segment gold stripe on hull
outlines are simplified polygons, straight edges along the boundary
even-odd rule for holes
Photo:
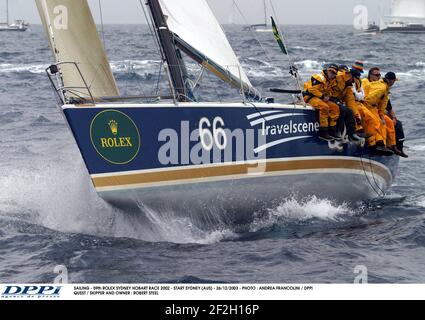
[[[141,188],[145,186],[150,187],[157,185],[163,185],[168,182],[179,183],[202,182],[204,178],[206,183],[212,179],[216,180],[227,180],[233,177],[237,180],[243,176],[255,178],[261,177],[259,174],[254,174],[248,175],[249,172],[254,172],[255,168],[252,164],[224,164],[211,166],[193,168],[189,167],[181,167],[177,169],[164,170],[153,172],[148,172],[132,173],[121,175],[116,175],[96,177],[92,177],[94,185],[97,189],[112,187],[121,187],[135,185]],[[311,159],[309,160],[298,160],[267,162],[264,168],[264,172],[268,175],[279,174],[292,174],[301,173],[307,170],[319,172],[322,170],[333,170],[360,171],[382,177],[389,185],[393,179],[390,171],[376,164],[353,159]]]

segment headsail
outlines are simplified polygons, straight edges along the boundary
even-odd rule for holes
[[[391,17],[412,18],[418,18],[425,19],[425,0],[393,0],[391,11]]]
[[[107,58],[88,5],[87,0],[36,0],[39,13],[46,32],[50,40],[50,43],[57,63],[67,63],[58,65],[61,73],[64,85],[68,89],[68,96],[78,98],[88,99],[92,97],[96,100],[106,96],[119,96],[119,92],[117,87]],[[76,62],[81,72],[81,76],[74,64],[68,64],[68,62]],[[90,92],[85,88],[85,82]]]
[[[180,48],[193,59],[212,72],[221,79],[233,86],[242,89],[246,95],[259,98],[260,94],[252,85],[230,45],[224,32],[211,10],[206,0],[159,0],[163,12],[167,19],[167,24],[170,30],[175,36],[175,41]]]

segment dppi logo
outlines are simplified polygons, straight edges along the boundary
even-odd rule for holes
[[[26,297],[34,297],[34,296],[58,298],[60,294],[61,286],[6,286],[5,290],[0,294],[3,298]]]
[[[116,110],[106,110],[96,115],[91,124],[90,132],[92,144],[99,155],[108,162],[115,164],[126,164],[132,161],[138,155],[140,148],[140,135],[137,127],[131,118],[130,118],[125,114]]]

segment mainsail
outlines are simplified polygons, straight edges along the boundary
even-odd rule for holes
[[[119,96],[119,92],[117,87],[107,58],[88,5],[87,0],[35,0],[46,32],[50,40],[50,44],[54,53],[56,61],[59,65],[64,87],[67,88],[68,96],[78,98],[99,100],[104,96],[110,97]],[[77,63],[78,69],[72,64]]]
[[[421,18],[425,19],[425,0],[393,0],[391,10],[391,16],[401,18]]]
[[[159,0],[161,8],[167,19],[167,24],[171,32],[174,34],[177,45],[181,49],[193,59],[212,72],[221,79],[227,82],[234,87],[242,89],[246,95],[259,98],[260,94],[252,85],[228,41],[224,32],[211,10],[206,0]]]

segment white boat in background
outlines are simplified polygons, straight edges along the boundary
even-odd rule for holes
[[[264,23],[257,24],[253,24],[245,27],[244,30],[252,30],[256,32],[273,32],[272,28],[269,22],[270,20],[269,18],[267,5],[266,0],[263,0],[263,1]]]
[[[317,113],[312,107],[294,103],[261,102],[261,93],[253,86],[230,45],[223,30],[205,0],[146,0],[170,85],[170,98],[158,98],[154,103],[142,103],[144,97],[125,97],[120,94],[86,0],[35,0],[56,62],[46,70],[57,93],[57,98],[80,151],[94,186],[100,196],[114,205],[125,208],[140,207],[167,212],[202,215],[207,211],[215,210],[226,213],[226,218],[231,219],[236,214],[264,209],[290,195],[325,197],[342,202],[364,200],[382,195],[391,185],[397,172],[398,156],[372,156],[363,147],[353,143],[346,143],[339,150],[330,142],[319,140]],[[182,57],[183,53],[238,91],[240,102],[197,102]]]
[[[6,22],[0,23],[0,31],[26,31],[28,28],[29,24],[23,20],[15,20],[11,25],[9,22],[9,0],[6,0]]]
[[[361,30],[365,33],[370,34],[375,34],[380,32],[380,27],[376,24],[373,22],[374,23],[369,23],[367,27],[368,28]]]
[[[380,31],[384,33],[425,33],[425,0],[393,0],[391,6],[391,14],[387,16],[382,19]]]

